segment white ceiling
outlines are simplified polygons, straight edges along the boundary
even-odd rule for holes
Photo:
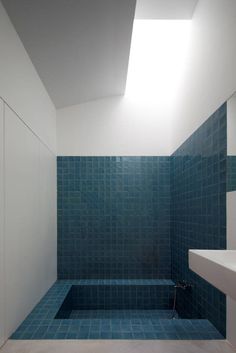
[[[137,19],[191,18],[196,4],[198,0],[137,0],[136,15],[135,10],[136,0],[2,0],[3,3],[35,67],[56,107],[60,108],[109,96],[122,95],[125,89],[131,38],[134,15]]]
[[[137,0],[137,3],[135,17],[137,19],[191,19],[198,0]]]
[[[56,107],[59,108],[112,95],[118,95],[123,94],[125,87],[133,22],[136,0],[2,0],[5,7],[28,53]]]

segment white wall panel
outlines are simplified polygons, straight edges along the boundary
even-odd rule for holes
[[[228,296],[227,297],[227,314],[226,312],[227,320],[226,328],[227,334],[227,339],[235,348],[236,346],[236,301],[235,301]]]
[[[11,334],[13,331],[29,312],[40,298],[42,293],[41,286],[42,277],[40,276],[41,256],[38,248],[40,244],[40,238],[39,197],[39,141],[24,125],[14,113],[7,106],[5,109],[5,154],[6,168],[5,172],[6,188],[6,247],[5,251],[6,255],[6,279],[7,309],[7,333]]]
[[[126,156],[130,155],[137,156],[169,155],[170,147],[169,132],[170,128],[168,116],[154,105],[140,101],[136,102],[125,97],[112,97],[69,107],[57,111],[57,127],[58,155],[65,156]]]
[[[186,72],[183,83],[179,90],[178,104],[175,108],[175,114],[173,118],[172,135],[172,146],[171,153],[175,151],[208,117],[236,91],[236,42],[235,38],[236,28],[236,0],[199,0],[192,21],[192,32],[190,42],[189,58],[186,67]]]
[[[227,155],[232,156],[236,156],[236,137],[235,139],[236,133],[236,92],[227,102]]]
[[[4,161],[3,163],[4,153],[3,155],[4,149],[4,125],[3,106],[3,102],[0,98],[0,346],[2,345],[5,339],[5,319],[4,321],[5,315],[5,289],[4,266],[4,172],[3,167]]]
[[[11,334],[37,303],[56,279],[56,186],[55,175],[56,171],[55,158],[39,141],[37,137],[27,128],[11,109],[5,108],[5,154],[6,168],[5,172],[6,188],[6,227],[5,236],[6,250],[6,309],[7,335]]]
[[[235,215],[236,205],[236,191],[232,191],[234,192],[227,192],[227,249],[234,250],[236,250],[236,219]],[[227,338],[230,343],[235,347],[236,347],[236,302],[229,297],[227,295]]]
[[[41,241],[40,245],[41,247],[40,251],[42,255],[41,265],[44,276],[43,282],[45,287],[49,287],[57,278],[57,221],[56,217],[57,203],[57,199],[56,192],[57,194],[56,165],[56,156],[51,153],[44,145],[40,143],[40,188],[39,186],[40,194],[40,207],[41,219],[40,223]]]
[[[227,192],[227,249],[234,250],[236,250],[236,191],[231,191],[233,192]]]
[[[49,150],[55,151],[56,137],[56,131],[55,108],[50,99],[0,1],[0,96],[5,102],[0,99],[0,345],[3,337],[3,327],[5,326],[5,339],[9,336],[29,313],[56,279],[56,170],[55,157]],[[5,126],[3,122],[3,110],[5,110]],[[5,296],[1,293],[4,288]],[[3,166],[3,153],[5,161]]]

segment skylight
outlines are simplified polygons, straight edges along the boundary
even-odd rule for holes
[[[191,24],[191,20],[135,20],[134,23],[132,38],[129,64],[125,96],[138,100],[149,100],[155,101],[159,104],[169,104],[175,99],[183,77],[187,59],[190,35]]]

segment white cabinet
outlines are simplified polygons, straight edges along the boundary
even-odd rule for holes
[[[0,347],[4,343],[5,337],[5,312],[4,308],[5,298],[5,287],[4,270],[3,272],[4,264],[4,172],[3,165],[4,157],[3,159],[4,145],[4,123],[3,106],[3,102],[0,98]]]
[[[40,298],[41,293],[39,280],[40,266],[39,246],[40,242],[39,196],[40,192],[39,187],[39,141],[14,113],[13,111],[6,106],[5,109],[5,192],[6,196],[5,207],[5,260],[6,282],[6,317],[7,335],[11,334],[30,311]]]
[[[56,244],[57,240],[56,225],[56,157],[41,143],[39,139],[20,119],[7,105],[5,111],[5,252],[6,304],[6,336],[10,336],[42,297],[56,279]]]
[[[43,257],[42,260],[42,272],[44,275],[44,279],[43,281],[46,286],[50,286],[54,282],[57,277],[57,216],[57,199],[56,195],[57,191],[56,170],[56,156],[51,153],[41,142],[40,144],[40,205],[41,219],[40,223],[41,239],[41,253]]]

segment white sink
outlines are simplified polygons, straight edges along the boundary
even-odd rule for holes
[[[228,295],[233,299],[236,300],[236,250],[189,250],[189,268],[224,293]]]

